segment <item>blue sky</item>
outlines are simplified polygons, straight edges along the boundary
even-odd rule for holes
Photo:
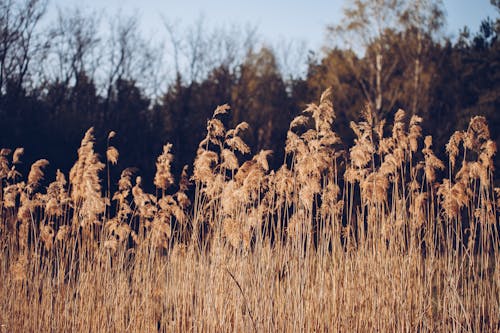
[[[184,25],[188,25],[203,15],[208,25],[230,24],[235,23],[243,25],[248,24],[256,26],[261,37],[266,41],[273,42],[281,39],[306,41],[308,46],[313,49],[319,48],[324,41],[325,29],[326,24],[334,24],[340,21],[345,0],[260,0],[244,1],[232,0],[186,0],[182,1],[165,0],[51,0],[49,7],[49,16],[55,15],[58,7],[62,9],[78,6],[112,16],[119,11],[126,15],[139,14],[142,29],[145,34],[163,33],[161,14],[173,22],[180,22]],[[469,26],[475,32],[481,20],[489,15],[492,19],[498,15],[494,7],[490,5],[490,0],[444,0],[447,17],[447,34],[451,37],[455,37],[459,29],[465,25]]]

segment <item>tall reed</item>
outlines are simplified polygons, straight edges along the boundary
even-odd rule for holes
[[[353,146],[345,150],[338,135],[332,130],[335,118],[330,90],[326,90],[317,104],[311,104],[290,123],[282,167],[271,171],[268,162],[271,151],[252,152],[243,138],[250,125],[245,122],[227,129],[223,121],[231,112],[229,105],[219,106],[207,123],[207,135],[200,143],[190,176],[187,165],[179,176],[172,174],[173,148],[168,142],[156,162],[155,194],[145,192],[142,179],[132,167],[123,170],[118,180],[109,179],[120,153],[109,143],[116,133],[109,133],[104,164],[95,150],[93,128],[87,131],[78,150],[78,157],[68,177],[58,170],[54,181],[47,183],[44,171],[49,162],[42,159],[33,164],[25,181],[17,169],[24,150],[0,150],[0,277],[0,331],[10,331],[321,331],[500,331],[499,188],[493,188],[495,146],[484,117],[472,117],[468,129],[455,132],[446,146],[447,162],[434,155],[431,136],[423,136],[422,118],[397,110],[392,126],[383,121],[377,123],[370,107],[363,110],[361,121],[350,123],[356,137]]]

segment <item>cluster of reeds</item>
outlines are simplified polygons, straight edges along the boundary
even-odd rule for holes
[[[219,106],[207,124],[207,137],[200,143],[191,176],[187,165],[177,181],[171,171],[172,145],[167,143],[157,160],[156,195],[144,191],[141,178],[131,167],[124,170],[116,184],[109,176],[120,155],[110,143],[116,133],[110,132],[104,162],[95,151],[93,129],[89,129],[82,140],[75,165],[69,173],[69,182],[60,170],[51,184],[41,187],[48,160],[35,161],[25,181],[17,169],[24,150],[0,150],[0,197],[1,297],[0,331],[44,330],[139,331],[228,330],[441,330],[500,331],[500,254],[499,224],[500,190],[493,185],[493,159],[496,149],[484,117],[473,117],[467,130],[455,132],[447,145],[448,166],[432,152],[432,136],[423,136],[420,117],[398,110],[391,127],[383,121],[376,123],[369,107],[363,111],[361,122],[350,124],[356,136],[354,145],[345,151],[331,125],[336,121],[329,90],[324,92],[318,105],[312,104],[291,122],[285,147],[286,159],[278,170],[269,169],[268,158],[272,151],[259,151],[254,156],[243,138],[249,125],[244,122],[229,130],[224,125],[230,106]],[[101,175],[105,172],[107,176],[105,189]]]

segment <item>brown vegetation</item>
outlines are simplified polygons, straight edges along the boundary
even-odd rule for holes
[[[454,133],[446,148],[450,161],[441,161],[432,151],[432,136],[423,137],[420,117],[397,111],[392,127],[377,119],[369,107],[364,110],[362,121],[350,125],[357,138],[349,150],[341,149],[340,138],[331,130],[335,119],[329,91],[324,92],[318,105],[311,104],[291,122],[285,149],[286,159],[279,170],[271,170],[268,164],[269,151],[260,151],[252,157],[243,135],[248,128],[246,122],[227,130],[221,118],[231,110],[227,105],[218,107],[207,124],[207,137],[200,143],[191,178],[185,167],[177,185],[170,170],[172,145],[166,144],[157,160],[156,195],[144,191],[141,178],[131,169],[124,169],[114,192],[102,188],[101,174],[107,169],[107,184],[111,184],[108,171],[118,160],[118,150],[109,144],[115,133],[109,134],[105,164],[94,150],[94,130],[87,130],[68,180],[59,170],[54,181],[43,188],[45,159],[34,163],[25,182],[16,169],[23,151],[0,150],[0,256],[0,331],[90,331],[94,332],[157,331],[496,331],[500,330],[499,189],[492,186],[495,148],[485,118],[473,117],[467,130]]]

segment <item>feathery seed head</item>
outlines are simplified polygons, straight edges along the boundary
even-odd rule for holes
[[[409,131],[409,135],[408,135],[410,147],[411,152],[415,153],[418,149],[418,139],[421,138],[422,134],[422,129],[420,125],[423,119],[419,116],[413,115],[411,118],[410,122]]]
[[[13,158],[12,163],[15,164],[19,164],[21,162],[20,159],[21,157],[24,153],[24,148],[16,148],[13,154]]]
[[[109,146],[106,152],[106,155],[107,159],[111,164],[116,165],[118,161],[119,153],[117,149],[113,146]]]
[[[490,139],[490,134],[486,119],[485,117],[481,116],[476,116],[471,119],[470,123],[464,138],[464,145],[469,149],[479,152],[480,148],[484,142]]]
[[[218,163],[219,159],[218,155],[215,152],[207,150],[200,150],[194,162],[194,169],[192,178],[197,181],[204,183],[208,182],[214,178],[214,166]]]
[[[36,188],[39,184],[39,183],[43,178],[44,174],[42,170],[42,169],[46,167],[49,163],[46,159],[41,159],[33,163],[33,164],[28,175],[28,181],[27,185],[32,189]]]
[[[238,160],[234,153],[231,150],[227,149],[223,149],[221,152],[222,166],[228,170],[234,170],[238,169],[239,165]]]
[[[448,154],[450,162],[451,168],[453,169],[455,165],[456,159],[459,153],[459,146],[465,135],[464,132],[459,131],[455,131],[450,138],[449,142],[446,145],[446,151]]]
[[[227,112],[232,108],[227,104],[222,104],[224,105],[219,105],[214,112],[213,117],[215,117],[219,115],[225,114],[229,113]]]
[[[230,138],[227,138],[225,141],[226,145],[230,147],[233,151],[238,151],[243,154],[247,154],[250,153],[250,149],[248,145],[243,141],[243,139],[238,136],[234,136]]]
[[[171,163],[173,159],[173,155],[170,153],[171,147],[172,149],[172,144],[168,143],[168,144],[164,145],[162,154],[158,157],[156,163],[157,171],[154,178],[154,183],[156,187],[165,190],[174,184],[174,178],[170,170],[171,168]]]

